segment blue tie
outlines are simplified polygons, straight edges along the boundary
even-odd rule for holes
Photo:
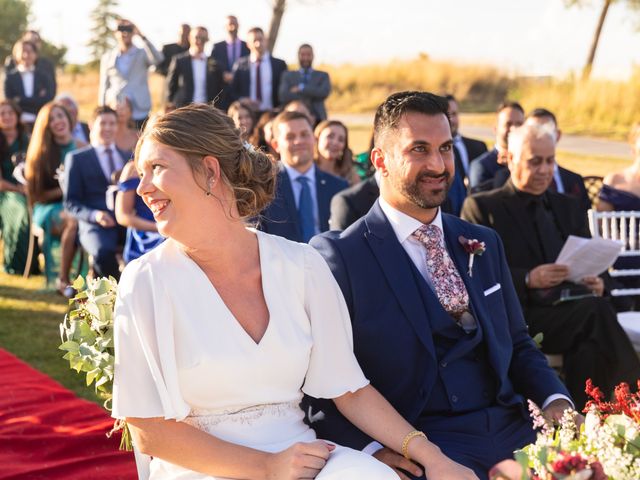
[[[313,201],[308,177],[301,176],[296,179],[301,185],[301,191],[299,200],[298,211],[299,222],[301,229],[303,242],[308,243],[315,233]]]

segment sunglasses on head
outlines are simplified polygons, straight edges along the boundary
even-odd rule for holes
[[[130,25],[120,25],[117,27],[117,31],[131,33],[133,32],[133,27]]]

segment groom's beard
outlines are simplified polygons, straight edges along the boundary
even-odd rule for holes
[[[392,177],[391,180],[395,187],[408,199],[417,206],[423,209],[431,209],[439,207],[444,202],[453,181],[453,178],[448,171],[438,174],[426,171],[418,174],[415,180],[411,182],[402,182],[402,180]],[[421,183],[422,180],[427,178],[434,179],[445,179],[443,186],[437,186]]]

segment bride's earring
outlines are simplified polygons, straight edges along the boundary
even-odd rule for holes
[[[212,178],[211,177],[208,181],[207,186],[207,191],[205,192],[207,196],[211,196],[211,191],[213,187],[214,183],[214,179]]]

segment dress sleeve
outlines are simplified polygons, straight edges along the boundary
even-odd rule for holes
[[[310,320],[313,342],[307,374],[302,389],[304,393],[316,398],[336,398],[348,392],[354,392],[370,383],[365,377],[354,355],[351,323],[347,307],[338,285],[324,259],[311,247],[305,247],[304,289],[305,309]]]
[[[175,357],[175,348],[173,332],[172,308],[161,282],[155,279],[150,265],[141,260],[130,263],[121,276],[115,308],[114,327],[115,361],[112,416],[116,418],[135,417],[141,418],[162,417],[166,419],[182,420],[188,415],[190,408],[180,394]]]

